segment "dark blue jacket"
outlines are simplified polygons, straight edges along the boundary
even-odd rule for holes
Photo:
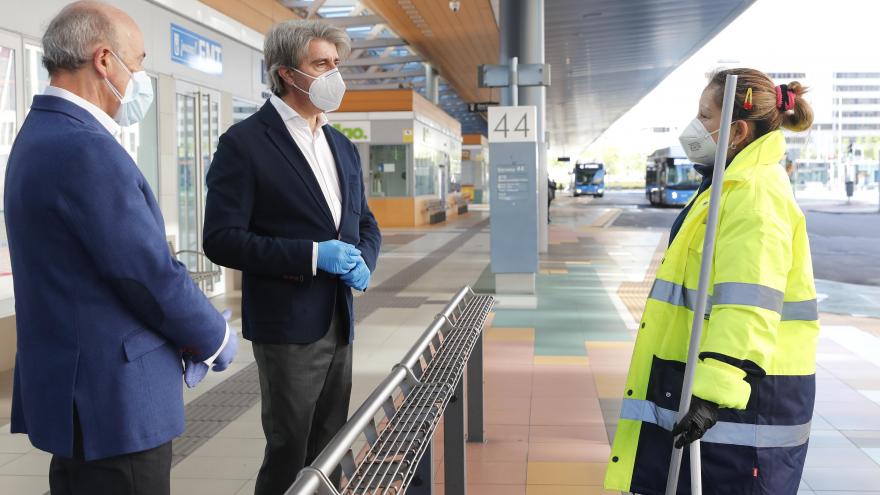
[[[218,349],[226,332],[224,320],[189,278],[186,268],[171,257],[166,240],[163,219],[149,186],[129,155],[91,114],[71,102],[52,96],[37,96],[9,155],[5,187],[5,214],[14,280],[18,340],[14,383],[11,432],[27,434],[35,447],[62,456],[72,456],[74,406],[78,411],[82,429],[85,459],[90,460],[145,450],[167,442],[184,431],[180,349],[192,349],[198,359],[206,359]]]
[[[351,290],[337,276],[319,270],[315,277],[312,273],[312,243],[338,238],[357,247],[372,273],[375,269],[382,237],[365,196],[358,148],[329,124],[322,127],[335,159],[342,200],[342,216],[338,232],[316,178],[274,106],[268,100],[257,113],[232,127],[221,137],[207,177],[208,190],[204,230],[204,250],[214,263],[242,271],[242,308],[243,336],[257,343],[309,343],[319,340],[328,330],[337,298],[343,298],[350,342],[354,334]]]

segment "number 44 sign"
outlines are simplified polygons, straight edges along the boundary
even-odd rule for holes
[[[489,107],[488,118],[489,142],[536,142],[537,129],[536,124],[536,106],[503,106],[501,107]]]

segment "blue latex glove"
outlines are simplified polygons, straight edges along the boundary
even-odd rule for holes
[[[336,240],[330,240],[318,243],[318,252],[317,267],[322,270],[331,274],[342,275],[347,273],[355,267],[361,252],[352,245]]]
[[[185,354],[183,358],[185,366],[184,373],[184,379],[188,388],[193,388],[205,378],[209,370],[209,366],[204,362],[194,362],[191,355]],[[223,355],[223,350],[215,360],[215,371],[221,371],[227,367],[238,348],[237,337],[234,331],[230,327],[230,335],[224,350],[225,352],[230,346],[230,342],[234,342],[235,349],[232,353],[232,355],[221,370],[216,369],[216,364],[220,359],[220,355]],[[221,314],[228,324],[232,314],[230,310],[226,309]]]
[[[357,263],[353,269],[340,277],[347,286],[360,291],[366,291],[370,281],[371,273],[362,257],[358,257]]]
[[[238,351],[238,344],[237,335],[234,330],[230,329],[229,339],[224,347],[214,361],[212,369],[214,372],[224,371],[233,360]]]
[[[204,379],[208,372],[209,368],[207,364],[203,362],[194,362],[190,355],[185,355],[184,358],[185,365],[184,374],[184,380],[188,388],[193,388]]]

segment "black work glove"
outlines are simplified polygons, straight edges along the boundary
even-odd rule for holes
[[[675,442],[675,448],[680,448],[702,438],[705,433],[717,422],[719,405],[693,396],[691,401],[689,410],[682,420],[675,425],[672,431],[673,437],[678,437]]]

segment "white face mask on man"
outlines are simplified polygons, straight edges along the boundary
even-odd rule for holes
[[[129,74],[130,78],[122,95],[106,77],[105,82],[120,102],[120,106],[113,119],[122,126],[129,126],[141,121],[151,106],[154,96],[152,82],[145,71],[131,72],[122,61],[118,55],[111,51],[111,53],[123,69]]]
[[[346,86],[338,69],[332,69],[317,77],[305,73],[295,68],[290,68],[301,74],[314,80],[307,91],[293,84],[296,89],[308,95],[311,102],[319,109],[325,112],[331,112],[339,108],[346,90]]]

